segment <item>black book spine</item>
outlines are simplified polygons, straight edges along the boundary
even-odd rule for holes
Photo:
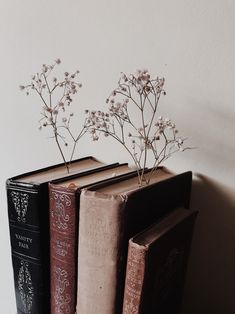
[[[13,267],[16,299],[17,311],[18,314],[50,314],[50,299],[49,295],[50,291],[49,260],[49,221],[48,198],[48,184],[37,185],[23,184],[18,184],[9,180],[6,185],[7,189],[8,213],[11,244],[12,261]]]

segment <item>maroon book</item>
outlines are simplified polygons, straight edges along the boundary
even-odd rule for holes
[[[175,314],[180,313],[180,307],[182,298],[185,274],[194,224],[197,213],[197,211],[183,208],[177,208],[165,217],[129,240],[128,254],[126,276],[123,307],[123,314]]]

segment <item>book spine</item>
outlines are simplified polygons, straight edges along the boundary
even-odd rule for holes
[[[47,190],[42,186],[24,186],[13,184],[7,183],[7,197],[8,209],[9,227],[11,243],[12,263],[13,267],[15,291],[16,297],[17,313],[32,314],[50,314],[49,289],[49,282],[48,278],[49,266],[49,262],[48,258],[49,254],[48,235],[48,213]]]
[[[80,201],[79,235],[78,256],[78,278],[77,301],[77,314],[94,314],[98,313],[107,314],[121,314],[123,306],[123,298],[125,279],[125,271],[128,247],[128,240],[138,232],[177,206],[182,205],[188,205],[189,195],[188,183],[191,185],[191,173],[186,173],[154,184],[142,189],[131,192],[124,196],[99,193],[90,189],[82,191]]]
[[[125,200],[118,196],[105,196],[98,198],[94,197],[92,192],[82,190],[80,201],[79,235],[78,264],[78,282],[77,305],[77,314],[98,314],[96,313],[109,314],[116,313],[116,307],[117,291],[119,275],[119,264],[121,262],[121,254],[122,250],[119,243],[122,243],[123,231],[121,227],[123,224],[123,211]]]
[[[78,216],[77,209],[77,193],[73,190],[61,187],[49,183],[49,197],[50,203],[49,207],[50,215],[50,240],[51,282],[51,314],[74,314],[76,305],[75,300],[76,294],[77,278],[77,224]]]
[[[127,264],[126,275],[124,295],[123,304],[123,314],[134,314],[132,313],[138,314],[140,313],[141,295],[143,287],[144,280],[145,266],[145,261],[147,249],[146,247],[137,245],[130,240],[129,241],[128,253]]]

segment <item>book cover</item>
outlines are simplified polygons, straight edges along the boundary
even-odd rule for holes
[[[177,206],[189,206],[192,177],[192,172],[187,172],[176,175],[170,172],[165,168],[159,168],[153,177],[152,181],[149,185],[139,188],[137,176],[131,178],[119,180],[114,178],[112,183],[106,184],[99,184],[88,189],[84,189],[81,194],[80,203],[79,237],[78,258],[78,273],[77,314],[94,314],[98,313],[107,314],[118,314],[122,313],[122,308],[125,279],[125,273],[128,245],[128,240],[160,217],[171,211]]]
[[[183,293],[184,281],[187,265],[188,258],[195,220],[197,215],[197,211],[183,208],[177,208],[160,220],[129,240],[126,276],[123,306],[123,314],[173,314],[180,313],[180,307]]]
[[[65,313],[68,314],[74,314],[76,310],[77,280],[77,250],[79,207],[79,202],[81,189],[94,183],[103,182],[115,176],[116,178],[128,174],[137,173],[125,164],[115,166],[98,168],[85,174],[77,175],[63,181],[59,180],[49,183],[49,196],[50,202],[49,206],[50,214],[50,255],[51,265],[51,314]]]
[[[10,237],[11,241],[12,264],[13,266],[17,313],[24,314],[50,314],[50,285],[49,246],[49,212],[48,189],[48,182],[53,179],[68,176],[63,163],[55,166],[45,168],[24,174],[8,179],[6,183]],[[92,157],[86,157],[72,162],[70,167],[71,173],[81,172],[104,165]]]

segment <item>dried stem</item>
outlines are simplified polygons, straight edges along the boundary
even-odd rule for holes
[[[40,125],[40,130],[44,127],[51,127],[55,141],[66,168],[69,173],[69,167],[74,155],[78,140],[84,135],[87,129],[84,124],[82,129],[77,136],[74,136],[70,128],[70,121],[74,114],[69,112],[69,106],[70,106],[74,96],[82,86],[81,84],[75,81],[79,71],[72,74],[65,72],[63,79],[59,81],[56,77],[52,78],[50,77],[55,67],[61,63],[60,59],[58,59],[51,65],[47,65],[43,64],[41,72],[32,76],[32,80],[29,84],[20,86],[20,90],[25,90],[27,96],[31,92],[36,92],[42,103],[42,117],[39,121]],[[67,147],[69,142],[65,139],[67,134],[73,144],[69,162],[67,162],[62,144]],[[59,131],[64,129],[67,133],[66,135],[59,132]],[[59,96],[57,90],[62,89],[61,95]]]
[[[164,78],[158,78],[152,79],[147,70],[138,70],[136,74],[125,75],[124,72],[118,82],[118,87],[114,90],[106,101],[109,106],[107,112],[86,110],[87,117],[86,126],[90,133],[93,140],[98,140],[101,133],[118,141],[126,150],[131,157],[137,169],[140,186],[149,183],[154,172],[158,168],[160,164],[177,152],[183,149],[184,140],[176,135],[178,132],[173,122],[169,119],[160,117],[156,118],[157,111],[161,95],[166,95],[163,87],[165,82]],[[144,170],[151,155],[154,159],[152,170],[146,173]],[[133,114],[136,119],[136,109],[138,113],[139,122],[134,123]]]

